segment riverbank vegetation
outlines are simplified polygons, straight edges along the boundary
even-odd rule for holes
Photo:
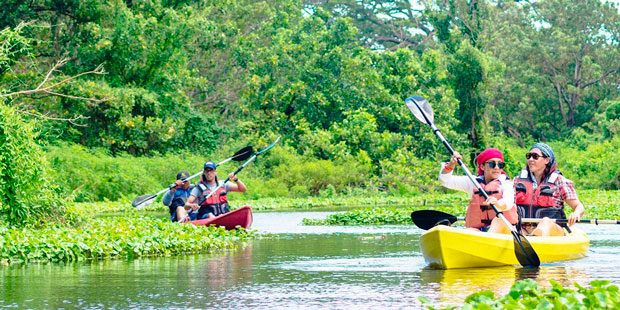
[[[168,256],[182,254],[199,253],[236,248],[253,234],[242,229],[227,231],[224,227],[185,225],[170,222],[166,219],[141,216],[132,217],[110,217],[87,220],[77,227],[53,226],[26,229],[0,226],[0,263],[63,262],[118,258],[129,259],[147,256]]]

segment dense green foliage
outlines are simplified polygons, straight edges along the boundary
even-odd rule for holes
[[[234,193],[231,197],[233,203],[241,199],[255,206],[255,199],[283,198],[276,203],[287,205],[286,199],[297,198],[335,198],[342,195],[358,197],[369,196],[371,200],[384,199],[389,203],[391,197],[403,196],[412,198],[425,193],[441,193],[452,192],[442,188],[437,179],[439,164],[429,159],[420,159],[410,152],[397,152],[389,159],[381,161],[381,173],[376,176],[371,161],[365,156],[352,156],[332,161],[299,154],[285,142],[283,146],[277,146],[239,174],[250,190],[243,194]],[[135,157],[124,154],[111,155],[104,149],[88,149],[78,145],[61,144],[47,147],[46,158],[51,164],[54,179],[65,197],[73,197],[77,202],[90,201],[116,200],[124,197],[131,199],[138,195],[157,192],[172,183],[177,171],[186,170],[193,174],[201,171],[203,161],[208,158],[217,162],[229,157],[242,146],[226,146],[207,156],[201,156],[188,153],[169,154],[153,157]],[[615,150],[620,147],[620,138],[615,138],[601,143],[589,145],[583,148],[578,143],[551,143],[558,157],[560,170],[574,182],[578,195],[587,189],[619,189],[620,167],[620,155]],[[503,150],[507,164],[506,171],[511,176],[515,176],[525,164],[524,155],[528,150],[505,141],[495,143]],[[242,163],[230,162],[218,169],[220,178],[233,171]],[[298,204],[314,204],[310,200]]]
[[[620,305],[620,291],[616,285],[612,285],[609,281],[597,280],[590,282],[589,287],[585,287],[575,283],[575,289],[565,288],[554,280],[550,280],[551,288],[546,288],[542,287],[532,279],[518,280],[511,288],[510,292],[504,296],[496,298],[493,292],[487,290],[475,293],[467,297],[464,304],[460,307],[449,307],[444,309],[617,309]],[[428,298],[420,297],[422,303],[428,303]],[[428,309],[437,309],[433,307],[428,306]]]
[[[35,142],[34,123],[23,121],[20,116],[14,109],[4,105],[0,102],[0,215],[6,222],[16,225],[22,225],[28,223],[37,223],[60,220],[71,220],[72,216],[67,210],[67,203],[57,192],[57,187],[53,186],[48,177],[49,165],[40,146]]]
[[[171,223],[166,219],[155,219],[148,217],[118,217],[116,218],[104,218],[91,220],[77,228],[71,228],[54,226],[38,229],[20,229],[0,227],[0,262],[5,263],[25,262],[68,261],[77,261],[94,259],[117,258],[134,258],[144,256],[168,256],[183,253],[201,253],[221,249],[238,247],[238,242],[250,237],[251,233],[244,230],[237,230],[227,231],[223,227],[186,225]]]

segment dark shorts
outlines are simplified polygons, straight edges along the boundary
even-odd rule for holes
[[[189,216],[189,220],[192,221],[197,219],[197,212],[192,212],[188,214]],[[176,212],[175,212],[171,214],[170,218],[172,222],[176,222],[178,221]]]

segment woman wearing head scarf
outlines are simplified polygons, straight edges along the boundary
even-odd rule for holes
[[[457,159],[462,159],[461,155],[456,151],[449,162],[442,164],[442,168],[439,176],[439,180],[442,185],[448,188],[463,191],[471,195],[471,199],[466,215],[465,227],[485,231],[503,233],[510,233],[510,231],[498,217],[489,204],[495,205],[497,209],[503,213],[507,220],[513,224],[518,223],[518,218],[516,209],[514,205],[514,190],[512,181],[508,178],[503,170],[505,165],[503,154],[498,149],[492,148],[488,148],[478,155],[476,159],[478,166],[478,175],[476,180],[488,195],[489,199],[485,199],[467,176],[454,176],[452,173],[457,163]]]
[[[568,219],[568,225],[570,226],[579,221],[585,212],[585,208],[578,198],[571,180],[565,178],[557,168],[557,163],[555,155],[551,147],[543,143],[535,143],[526,154],[527,165],[514,180],[517,206],[520,216],[526,218],[540,218],[544,219],[536,226],[528,223],[523,224],[523,230],[529,234],[541,236],[558,236],[564,235],[564,230],[549,218],[565,220],[564,203],[568,204],[574,211]]]

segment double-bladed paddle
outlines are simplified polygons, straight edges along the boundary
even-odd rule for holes
[[[171,184],[166,188],[154,194],[150,194],[138,196],[132,203],[132,206],[139,209],[145,207],[149,205],[160,195],[167,192],[176,186],[176,184]],[[250,157],[253,153],[253,148],[250,146],[246,146],[238,151],[231,157],[217,164],[216,166],[222,165],[232,160],[237,161],[241,161],[246,159]],[[202,174],[202,171],[197,173],[182,180],[185,182],[192,179]]]
[[[458,217],[441,211],[433,210],[418,210],[412,212],[411,217],[415,225],[424,230],[430,229],[438,224],[451,224],[457,221],[462,221],[466,219],[463,217]],[[620,224],[620,220],[614,219],[581,219],[576,223],[589,224],[594,224],[598,225],[603,224]],[[521,223],[537,223],[543,220],[540,218],[521,218]],[[568,223],[568,219],[549,219],[552,221],[559,224],[564,224]]]
[[[516,258],[522,266],[527,266],[538,267],[540,263],[539,257],[527,239],[511,225],[502,213],[498,210],[494,204],[489,204],[497,215],[510,230],[514,238],[514,247]],[[438,128],[434,124],[434,116],[432,108],[425,98],[418,96],[413,96],[406,99],[405,102],[410,111],[414,114],[415,118],[429,126],[437,137],[452,155],[456,152],[443,136]],[[475,179],[463,162],[459,158],[458,163],[463,170],[467,175],[474,185],[487,200],[489,196]]]
[[[240,167],[234,172],[234,175],[236,175],[250,163],[259,155],[267,151],[273,147],[279,141],[280,137],[278,137],[275,141],[264,149],[253,154],[253,156],[249,159]],[[229,177],[228,176],[225,180],[214,189],[205,197],[197,204],[200,205],[207,199],[213,195],[217,190],[225,185],[225,183],[229,181]]]

